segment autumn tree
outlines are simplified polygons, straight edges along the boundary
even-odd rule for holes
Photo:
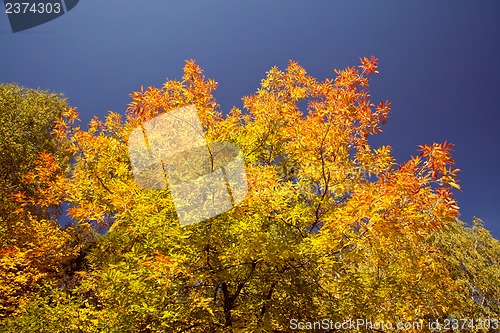
[[[451,191],[459,188],[451,144],[446,142],[420,146],[418,154],[402,164],[396,164],[390,146],[372,147],[368,137],[380,133],[390,111],[390,102],[371,103],[368,88],[370,75],[377,73],[377,59],[361,58],[360,66],[335,71],[336,78],[318,81],[293,61],[284,71],[274,67],[267,74],[256,93],[243,99],[244,111],[235,107],[224,117],[213,95],[218,83],[205,77],[193,60],[186,63],[182,80],[169,80],[160,88],[150,87],[131,94],[132,100],[125,116],[112,112],[102,120],[94,118],[85,131],[72,123],[78,118],[75,109],[67,109],[53,133],[72,152],[73,162],[70,173],[53,172],[61,167],[56,159],[45,155],[28,181],[43,180],[36,196],[39,203],[68,204],[68,213],[81,237],[91,235],[97,240],[85,257],[86,265],[73,272],[73,284],[68,293],[55,288],[45,289],[20,309],[20,314],[5,322],[11,331],[30,331],[131,332],[288,332],[291,320],[312,321],[327,318],[339,322],[360,318],[373,320],[426,322],[438,318],[472,318],[498,315],[499,289],[490,279],[498,279],[500,246],[479,223],[470,229],[458,221],[459,209]],[[131,169],[127,145],[130,132],[155,117],[188,105],[195,105],[207,142],[229,141],[241,147],[246,166],[248,193],[243,202],[223,214],[185,227],[180,226],[170,189],[145,189],[138,186]],[[52,324],[47,318],[61,316],[61,321]]]
[[[60,258],[64,256],[61,252],[67,236],[61,231],[56,219],[58,212],[58,204],[47,201],[45,197],[41,200],[35,198],[42,188],[50,185],[48,181],[66,165],[69,156],[55,136],[51,134],[56,122],[63,114],[67,107],[66,101],[62,96],[44,91],[24,88],[14,84],[0,85],[0,173],[0,318],[14,311],[19,303],[33,290],[37,284],[60,270]],[[26,202],[20,202],[21,197]]]
[[[51,133],[55,125],[55,121],[60,117],[67,106],[64,98],[55,94],[40,90],[22,88],[14,84],[2,84],[0,89],[0,165],[2,172],[0,179],[1,184],[0,189],[1,193],[0,214],[2,220],[7,220],[9,215],[13,211],[12,202],[12,194],[20,192],[30,192],[34,190],[27,184],[22,182],[23,177],[29,172],[33,170],[40,153],[44,152],[54,155],[58,154],[59,143]]]

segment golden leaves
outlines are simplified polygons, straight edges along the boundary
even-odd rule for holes
[[[370,56],[370,58],[364,57],[358,59],[363,63],[359,66],[362,70],[368,74],[373,74],[371,73],[380,74],[377,70],[378,64],[378,59],[373,56]]]
[[[74,111],[67,111],[59,124],[57,135],[73,144],[75,160],[69,173],[63,173],[51,156],[40,155],[39,167],[26,179],[37,184],[45,204],[63,200],[71,206],[69,212],[73,220],[114,225],[106,235],[99,239],[90,260],[98,267],[95,272],[102,304],[118,313],[116,317],[132,318],[132,328],[153,317],[164,319],[147,325],[160,325],[159,332],[175,322],[191,326],[194,317],[200,331],[214,328],[205,322],[224,325],[228,317],[243,328],[262,322],[285,331],[288,323],[281,313],[298,313],[305,316],[327,314],[413,317],[429,314],[434,303],[447,310],[452,304],[433,283],[438,280],[449,289],[456,288],[438,249],[429,245],[428,239],[459,214],[450,188],[459,188],[451,154],[451,145],[447,143],[420,146],[421,154],[396,167],[390,146],[372,147],[367,137],[380,132],[390,112],[391,102],[372,103],[368,90],[368,75],[377,73],[377,59],[361,58],[361,66],[347,68],[320,82],[311,76],[295,61],[284,70],[272,67],[255,93],[242,99],[245,110],[235,108],[224,118],[212,94],[218,84],[205,76],[201,68],[192,60],[186,63],[182,80],[167,80],[161,88],[151,87],[134,92],[125,119],[116,113],[109,113],[105,120],[91,119],[88,132],[72,126]],[[130,171],[126,145],[127,135],[134,126],[161,113],[187,104],[195,104],[208,141],[229,140],[241,146],[246,164],[248,195],[242,203],[225,213],[190,227],[180,228],[169,191],[138,190]],[[0,253],[8,258],[16,253],[11,247]],[[61,197],[47,191],[47,186],[60,189]],[[261,315],[264,303],[266,308],[273,323]]]

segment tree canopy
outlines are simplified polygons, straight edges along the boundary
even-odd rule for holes
[[[42,282],[60,278],[62,259],[74,250],[63,251],[67,237],[56,222],[59,214],[59,202],[40,201],[38,205],[22,205],[16,198],[22,196],[34,199],[40,192],[40,187],[47,186],[35,180],[35,172],[43,170],[46,158],[58,163],[61,167],[68,166],[68,156],[63,146],[51,132],[55,127],[55,121],[60,118],[67,107],[66,100],[61,96],[41,90],[27,89],[14,84],[0,85],[0,167],[1,171],[0,179],[0,318],[10,314],[37,289],[37,285]]]
[[[36,223],[30,250],[49,258],[39,264],[58,274],[31,279],[25,254],[16,244],[18,234],[3,240],[0,260],[3,266],[0,288],[7,289],[11,280],[33,279],[29,292],[19,303],[2,297],[3,315],[4,332],[290,332],[292,320],[311,323],[326,318],[334,322],[362,319],[374,321],[428,323],[436,320],[497,318],[500,313],[500,245],[477,219],[471,228],[459,220],[459,208],[451,190],[460,189],[451,144],[446,142],[419,146],[417,155],[397,165],[388,146],[373,148],[368,139],[382,130],[390,111],[390,102],[371,103],[368,87],[371,75],[377,74],[377,58],[361,58],[361,65],[335,71],[336,77],[320,81],[310,76],[298,63],[291,61],[286,69],[270,68],[255,94],[243,98],[244,111],[235,107],[224,116],[213,95],[218,83],[208,78],[194,61],[186,61],[182,80],[167,80],[161,88],[151,87],[134,92],[125,115],[111,112],[103,119],[93,118],[85,130],[76,125],[79,116],[75,108],[66,107],[54,124],[50,139],[70,157],[60,158],[56,150],[42,149],[15,182],[31,188],[32,192],[16,191],[15,223]],[[196,108],[207,143],[230,142],[240,147],[245,164],[248,193],[243,201],[228,211],[204,221],[181,227],[170,190],[141,188],[134,179],[127,147],[130,132],[153,118],[191,104]],[[63,230],[52,227],[59,215],[34,213],[49,207],[64,207],[73,224]],[[21,142],[25,128],[14,124],[12,142]],[[351,331],[374,331],[363,326]],[[483,331],[477,324],[471,331]]]

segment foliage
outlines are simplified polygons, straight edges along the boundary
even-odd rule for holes
[[[66,101],[60,96],[40,90],[26,89],[13,84],[0,85],[0,167],[2,171],[0,178],[0,318],[12,312],[35,287],[39,281],[55,276],[62,270],[61,265],[62,261],[71,251],[63,252],[68,235],[61,231],[55,219],[58,214],[58,205],[48,201],[46,197],[36,199],[34,194],[56,190],[48,188],[51,180],[66,164],[68,157],[60,143],[51,133],[55,126],[55,122],[67,108]]]
[[[272,67],[255,94],[242,99],[247,113],[235,107],[224,117],[212,94],[218,83],[205,77],[195,61],[187,61],[181,81],[167,80],[162,88],[150,87],[131,94],[132,100],[125,116],[111,112],[104,120],[92,119],[86,131],[73,124],[79,114],[69,107],[55,126],[54,135],[72,154],[73,165],[67,173],[62,162],[48,154],[42,154],[36,168],[23,179],[29,184],[36,184],[37,191],[30,197],[18,196],[21,207],[42,207],[66,205],[74,226],[63,232],[74,256],[62,286],[50,284],[20,306],[16,314],[5,321],[7,331],[96,332],[288,332],[292,317],[301,321],[315,321],[326,318],[339,322],[359,318],[390,321],[425,321],[447,318],[498,316],[500,292],[496,284],[500,270],[500,245],[478,222],[470,229],[458,221],[459,209],[450,189],[459,187],[450,144],[446,142],[419,146],[420,154],[397,166],[389,146],[371,148],[368,137],[379,133],[389,114],[390,102],[371,103],[368,90],[369,76],[377,72],[377,59],[361,58],[361,66],[335,71],[336,78],[317,81],[294,61],[283,71]],[[184,227],[179,225],[169,190],[141,189],[135,184],[127,154],[127,134],[145,121],[165,112],[187,105],[195,105],[208,142],[229,141],[241,146],[246,164],[248,194],[243,202],[229,211],[211,219]],[[49,318],[62,318],[52,323]]]

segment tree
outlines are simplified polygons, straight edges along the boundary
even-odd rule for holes
[[[235,108],[224,118],[212,94],[218,83],[205,77],[193,60],[186,63],[182,81],[168,80],[162,88],[150,87],[131,94],[132,101],[125,117],[112,112],[102,121],[94,117],[86,131],[72,125],[77,118],[76,110],[67,110],[53,133],[73,154],[71,173],[48,179],[45,175],[59,168],[58,160],[50,158],[30,179],[44,179],[36,198],[44,202],[69,204],[68,211],[80,236],[91,235],[96,239],[85,258],[86,264],[76,271],[70,293],[49,289],[20,308],[20,315],[6,321],[13,331],[29,331],[36,322],[58,314],[67,320],[67,325],[84,332],[284,332],[290,331],[290,319],[313,322],[326,317],[337,323],[362,318],[370,320],[426,322],[436,319],[498,315],[499,290],[488,279],[498,277],[500,245],[481,227],[468,228],[458,222],[459,209],[450,189],[459,187],[450,144],[446,142],[419,146],[420,155],[400,165],[395,165],[390,146],[371,148],[368,137],[380,132],[390,110],[390,102],[371,104],[368,91],[369,75],[377,73],[377,59],[361,58],[361,66],[336,71],[337,77],[319,82],[293,61],[284,72],[272,67],[255,94],[242,99],[248,112]],[[188,105],[195,105],[208,142],[230,141],[241,147],[246,165],[248,193],[243,202],[224,214],[185,227],[179,226],[170,190],[142,189],[136,184],[130,166],[127,147],[128,135],[144,122],[164,113]],[[65,330],[57,323],[44,327],[52,332]]]
[[[55,126],[55,121],[61,117],[67,107],[65,99],[55,94],[33,89],[26,89],[13,84],[0,85],[0,166],[1,172],[0,181],[0,318],[15,311],[16,307],[35,287],[39,282],[52,276],[60,270],[61,259],[68,254],[60,254],[68,236],[60,230],[56,220],[58,213],[58,205],[44,200],[37,200],[35,196],[52,176],[58,173],[68,160],[63,148],[58,141],[51,133]],[[44,168],[50,165],[55,166],[55,158],[59,164],[53,168]],[[25,199],[25,203],[18,202],[21,197]],[[45,177],[42,184],[40,177]]]
[[[23,177],[34,168],[40,153],[45,152],[53,155],[60,154],[59,145],[56,139],[51,133],[56,121],[67,107],[65,99],[55,94],[40,90],[26,89],[14,84],[5,84],[0,86],[0,165],[2,172],[0,183],[1,198],[0,207],[0,215],[2,220],[7,220],[12,210],[12,194],[19,192],[30,192],[34,190],[22,182]]]
[[[468,308],[463,308],[461,312],[457,313],[456,317],[466,317],[497,318],[500,311],[500,287],[498,283],[500,279],[500,248],[498,240],[492,237],[490,233],[485,229],[483,221],[474,217],[472,227],[467,227],[463,222],[451,223],[446,225],[432,237],[432,241],[439,249],[446,262],[449,271],[453,279],[460,288],[460,292],[463,296],[470,303]]]

